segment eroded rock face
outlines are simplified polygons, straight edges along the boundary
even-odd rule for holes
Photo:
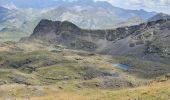
[[[98,42],[107,41],[105,42],[110,42],[127,37],[127,35],[132,34],[133,31],[129,31],[128,28],[129,27],[125,27],[119,28],[115,30],[92,30],[82,29],[78,27],[72,23],[67,21],[62,22],[58,21],[42,20],[41,20],[34,30],[33,34],[30,36],[29,40],[34,40],[36,39],[52,43],[56,42],[61,44],[65,45],[70,48],[87,50],[94,51],[100,47],[98,46],[102,45]]]
[[[47,41],[48,40],[55,39],[56,37],[55,33],[58,31],[59,27],[59,26],[61,22],[53,22],[49,20],[44,20],[40,21],[40,22],[36,27],[33,32],[34,33],[30,36],[33,38],[39,39],[43,39]]]
[[[127,34],[130,34],[134,32],[134,30],[136,30],[140,27],[136,26],[130,27],[126,27],[118,28],[114,30],[92,30],[82,29],[78,27],[72,23],[67,21],[62,22],[58,21],[45,20],[41,20],[39,24],[38,24],[34,30],[34,31],[30,38],[46,36],[46,35],[51,33],[51,35],[54,34],[52,35],[56,34],[54,35],[60,35],[65,36],[63,35],[69,36],[70,34],[73,35],[78,35],[86,37],[90,36],[92,38],[103,39],[103,40],[105,39],[111,41],[113,41],[118,38],[122,38],[126,37]]]
[[[159,20],[145,23],[138,25],[133,26],[121,27],[116,29],[100,30],[94,30],[82,29],[70,22],[66,21],[60,22],[61,21],[41,20],[40,22],[36,27],[34,30],[33,34],[27,39],[30,40],[40,40],[46,42],[57,44],[60,44],[72,49],[79,49],[89,51],[93,51],[98,53],[111,54],[138,54],[138,55],[143,53],[147,47],[149,43],[154,44],[152,43],[159,39],[156,38],[161,38],[158,40],[163,41],[166,36],[166,41],[170,32],[169,28],[170,24],[170,20],[165,19],[167,20]],[[164,35],[163,32],[167,32]],[[125,51],[122,50],[127,50]]]

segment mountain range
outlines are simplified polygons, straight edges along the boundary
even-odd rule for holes
[[[38,40],[52,44],[59,44],[65,46],[66,48],[82,50],[98,53],[104,54],[119,55],[132,55],[137,57],[142,58],[153,60],[161,60],[161,57],[169,58],[170,56],[170,44],[170,39],[169,35],[170,33],[169,28],[170,24],[170,20],[161,19],[161,20],[143,23],[139,25],[122,27],[110,30],[109,29],[105,30],[92,30],[82,29],[70,22],[66,21],[61,22],[61,21],[41,20],[34,30],[32,35],[28,38],[23,38],[22,41],[38,41]]]
[[[7,38],[9,39],[7,40],[17,40],[21,38],[21,37],[28,36],[33,32],[34,27],[38,24],[41,19],[47,19],[55,21],[64,21],[66,20],[71,22],[74,23],[82,28],[89,29],[106,29],[115,28],[119,26],[134,25],[141,23],[145,21],[150,18],[156,14],[155,12],[148,12],[144,10],[131,10],[119,8],[114,6],[107,2],[102,1],[84,0],[70,1],[64,0],[50,1],[46,4],[46,0],[41,1],[37,0],[33,0],[28,2],[27,0],[1,0],[0,3],[2,7],[0,9],[0,18],[1,22],[0,27],[0,33],[1,33],[0,37]],[[136,21],[133,20],[134,17]],[[39,4],[39,6],[36,5]],[[12,35],[15,34],[17,35]]]

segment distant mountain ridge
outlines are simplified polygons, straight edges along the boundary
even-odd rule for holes
[[[159,13],[154,16],[148,19],[148,21],[154,21],[163,19],[167,20],[170,19],[170,15],[163,13]]]
[[[119,16],[117,17],[123,16],[127,18],[134,17],[136,15],[140,16],[141,18],[146,19],[150,18],[153,15],[157,13],[153,12],[147,12],[144,10],[143,9],[139,10],[130,10],[124,9],[117,7],[115,7],[109,3],[105,1],[101,1],[85,0],[77,0],[73,1],[65,0],[35,0],[29,1],[31,0],[5,0],[7,1],[1,0],[0,3],[2,5],[9,4],[13,6],[15,5],[16,7],[23,8],[31,8],[36,9],[34,8],[38,9],[41,8],[42,10],[42,8],[46,9],[51,8],[56,8],[60,7],[69,8],[80,7],[87,10],[88,9],[94,10],[92,9],[97,8],[101,8],[113,13],[113,12],[117,14]],[[48,6],[43,6],[43,5],[47,5]],[[23,6],[25,5],[26,7]],[[43,7],[38,7],[41,6]],[[127,13],[124,13],[125,12]]]
[[[110,3],[102,1],[95,2],[92,0],[86,0],[70,1],[64,0],[50,1],[46,4],[47,0],[36,0],[32,2],[27,0],[0,0],[0,5],[4,5],[10,2],[12,7],[9,5],[5,7],[10,8],[14,8],[14,9],[7,9],[11,12],[10,13],[6,13],[5,15],[0,12],[1,17],[0,18],[0,19],[5,18],[5,20],[3,19],[3,23],[0,23],[0,32],[1,34],[0,37],[6,38],[7,37],[11,38],[8,40],[13,40],[13,36],[15,36],[16,40],[22,37],[30,35],[35,27],[41,19],[47,19],[55,21],[64,21],[66,20],[76,24],[77,25],[82,28],[89,29],[107,29],[121,27],[119,26],[134,25],[139,24],[156,14],[155,12],[149,12],[142,10],[129,10],[116,7],[112,6]],[[41,6],[42,7],[34,6],[37,5],[37,4]],[[134,18],[138,16],[139,19]],[[17,36],[12,33],[17,34],[18,38]],[[133,17],[134,19],[136,21],[133,21]],[[5,36],[1,36],[3,34]],[[23,6],[26,5],[25,7]],[[15,7],[16,6],[17,10]]]

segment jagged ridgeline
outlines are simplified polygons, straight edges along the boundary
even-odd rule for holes
[[[60,22],[62,21],[54,21],[42,19],[39,23],[34,30],[33,34],[28,38],[27,39],[25,38],[21,39],[22,41],[39,40],[50,43],[60,44],[67,47],[67,48],[84,50],[97,52],[107,54],[135,54],[139,55],[141,54],[143,55],[147,53],[154,53],[159,54],[163,56],[169,57],[169,48],[170,44],[169,40],[170,28],[170,20],[161,20],[153,21],[133,26],[121,27],[116,29],[100,30],[92,30],[82,29],[70,22],[66,21]]]

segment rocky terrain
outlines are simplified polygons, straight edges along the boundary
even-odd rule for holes
[[[159,20],[140,24],[140,25],[121,27],[116,29],[106,30],[92,30],[82,29],[70,22],[66,21],[62,22],[58,21],[45,20],[41,20],[34,30],[33,34],[28,38],[24,38],[20,41],[31,41],[35,40],[38,41],[38,40],[52,44],[59,44],[71,49],[82,50],[89,51],[102,54],[121,55],[129,55],[138,57],[142,59],[162,61],[168,62],[170,51],[169,37],[170,31],[169,27],[170,23],[170,20]]]

